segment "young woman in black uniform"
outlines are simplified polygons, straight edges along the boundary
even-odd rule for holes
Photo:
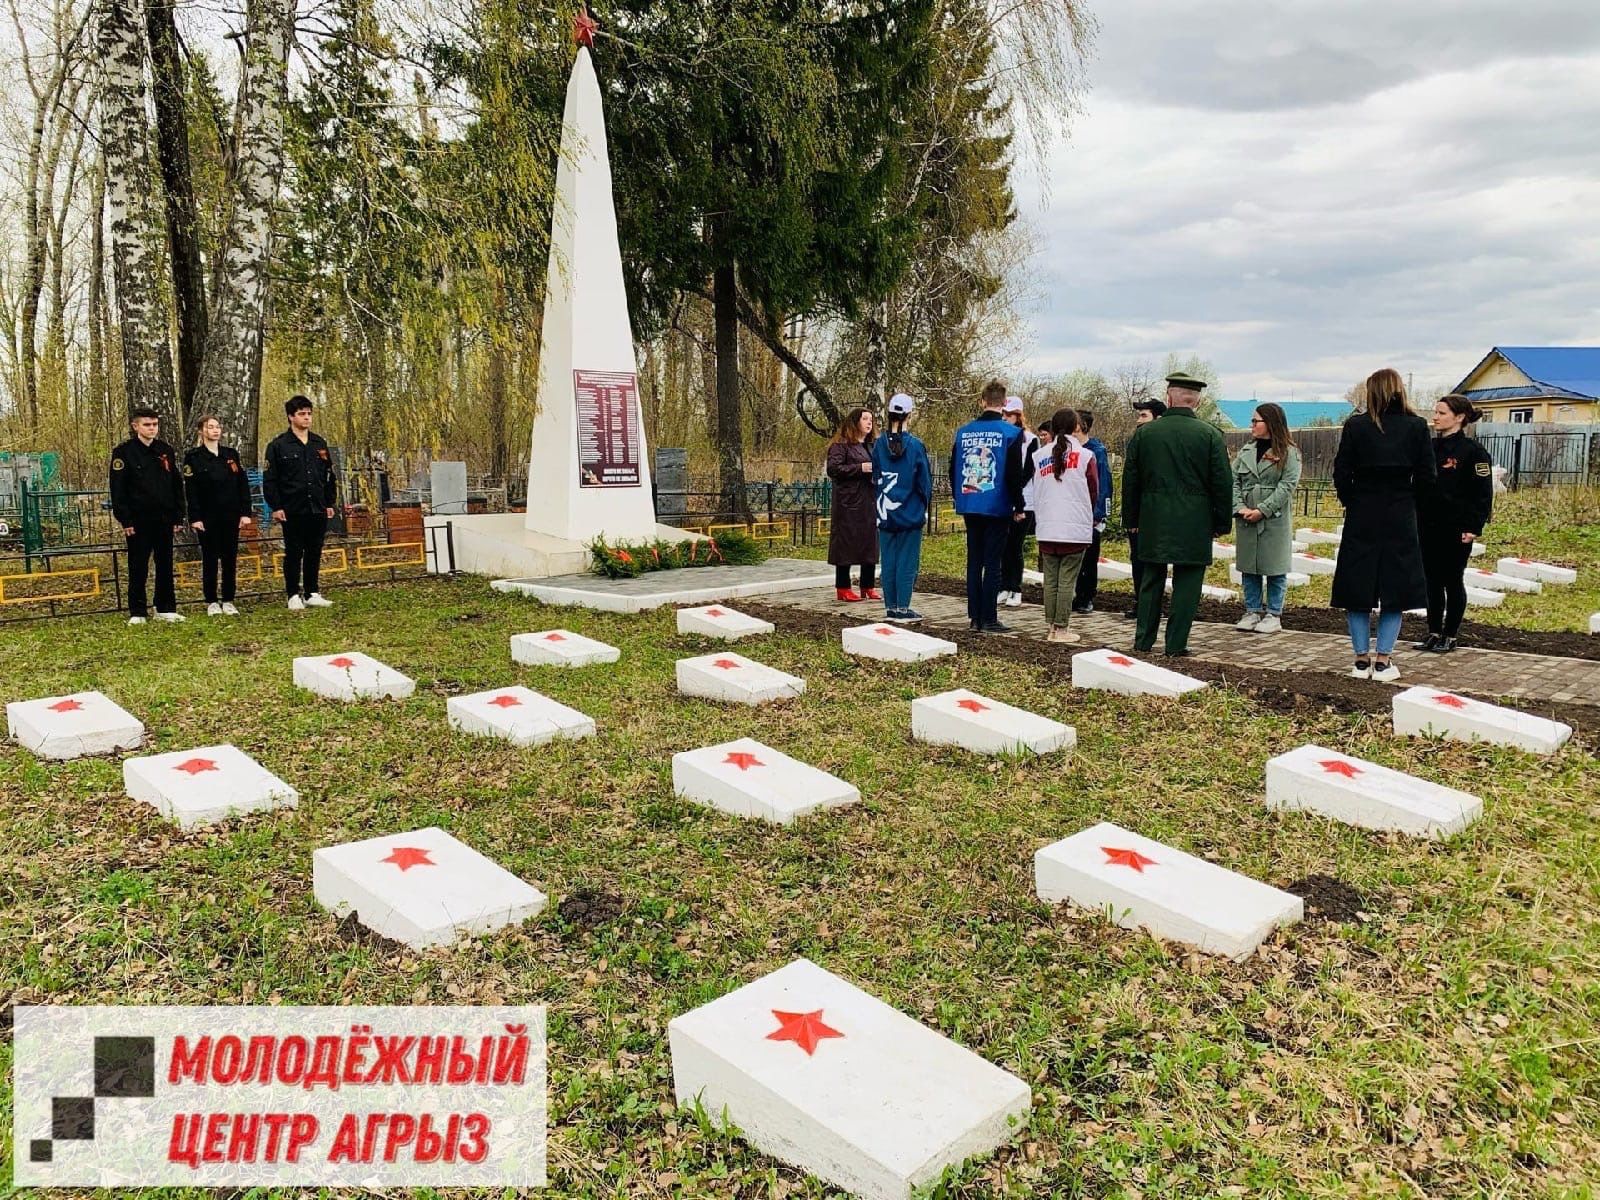
[[[1418,509],[1420,538],[1427,589],[1428,636],[1414,645],[1419,650],[1445,654],[1456,648],[1458,632],[1466,606],[1464,574],[1474,542],[1491,516],[1493,491],[1492,459],[1485,447],[1465,434],[1465,428],[1482,417],[1467,398],[1451,393],[1436,402],[1433,416],[1436,486],[1424,494]]]
[[[208,615],[238,615],[234,605],[239,531],[253,523],[249,483],[237,450],[220,445],[222,427],[216,416],[204,415],[196,424],[196,445],[186,452],[182,472],[191,527],[196,531],[202,551],[202,580]]]

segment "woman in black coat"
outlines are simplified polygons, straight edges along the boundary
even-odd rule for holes
[[[1466,605],[1465,572],[1473,546],[1491,515],[1493,500],[1493,461],[1487,450],[1464,431],[1482,417],[1468,398],[1451,393],[1436,402],[1433,419],[1436,484],[1419,503],[1420,541],[1426,578],[1429,633],[1424,641],[1415,644],[1416,649],[1443,654],[1453,650]]]
[[[836,566],[836,588],[839,601],[850,602],[882,599],[874,583],[879,550],[870,446],[873,430],[873,414],[865,408],[854,408],[846,416],[827,450],[826,471],[832,483],[831,519],[827,562]],[[860,593],[851,588],[850,567],[860,565]]]
[[[1346,610],[1355,663],[1351,675],[1391,682],[1400,676],[1391,659],[1405,609],[1424,607],[1427,595],[1417,523],[1417,501],[1435,485],[1435,464],[1427,423],[1409,408],[1400,376],[1393,369],[1382,369],[1366,381],[1367,411],[1352,415],[1344,424],[1334,463],[1334,486],[1347,515],[1332,584],[1332,606]],[[1371,610],[1379,608],[1376,647],[1371,644]]]
[[[222,428],[216,416],[204,415],[196,424],[196,445],[186,452],[182,470],[189,522],[196,533],[202,550],[202,580],[208,615],[238,615],[234,605],[238,548],[240,531],[251,524],[252,504],[248,479],[237,450],[220,444]]]

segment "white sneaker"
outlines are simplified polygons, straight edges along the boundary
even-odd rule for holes
[[[207,605],[206,614],[209,616],[217,616],[223,614],[223,608],[221,604],[217,602],[212,602]]]
[[[305,605],[308,607],[333,607],[333,602],[325,598],[319,593],[313,593],[305,598]]]
[[[1021,592],[1011,592],[1006,594],[1005,604],[1007,607],[1016,608],[1021,607],[1023,602]]]
[[[295,594],[288,598],[287,606],[290,611],[303,611],[306,606],[305,602],[299,594]]]
[[[1248,610],[1241,619],[1236,623],[1235,628],[1240,631],[1251,632],[1257,629],[1266,614]]]
[[[1380,666],[1374,665],[1370,678],[1376,681],[1390,683],[1399,680],[1402,675],[1392,661]]]
[[[231,602],[223,602],[220,607],[223,615],[232,616],[238,616],[239,612],[235,605]]]
[[[137,626],[146,624],[148,618],[141,616],[131,616],[128,621],[129,625]]]
[[[156,620],[171,623],[180,623],[187,619],[175,611],[171,612],[158,612],[154,615]]]
[[[1350,677],[1358,679],[1370,679],[1372,676],[1372,669],[1370,663],[1364,666],[1358,663],[1352,667],[1349,673]]]
[[[1254,632],[1262,634],[1271,634],[1280,632],[1283,628],[1279,617],[1270,613],[1262,616],[1255,627]]]

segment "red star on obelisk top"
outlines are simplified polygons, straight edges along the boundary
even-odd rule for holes
[[[1107,857],[1107,865],[1120,865],[1129,867],[1141,874],[1146,865],[1158,865],[1156,860],[1147,857],[1132,849],[1122,849],[1107,847],[1100,847]]]
[[[403,872],[414,866],[427,865],[438,865],[428,857],[429,851],[421,848],[398,846],[391,849],[390,855],[378,861],[394,864]]]
[[[549,642],[562,642],[567,640],[563,635],[557,632],[553,632],[546,635],[544,639]]]
[[[1320,760],[1319,764],[1326,773],[1342,775],[1347,778],[1353,778],[1361,773],[1361,769],[1346,761],[1336,759]]]
[[[582,8],[573,19],[573,34],[577,46],[593,48],[594,44],[594,38],[598,28],[597,22],[591,17],[586,8]]]
[[[79,711],[83,709],[82,703],[74,699],[68,698],[56,702],[48,706],[50,711],[64,713],[74,711]]]
[[[844,1034],[821,1021],[823,1009],[803,1013],[793,1013],[776,1010],[770,1010],[781,1025],[779,1029],[767,1035],[767,1040],[782,1041],[794,1041],[810,1056],[814,1054],[816,1046],[825,1038],[843,1038]]]
[[[752,753],[740,751],[734,751],[728,753],[724,760],[725,764],[735,765],[741,772],[746,771],[752,767],[762,767],[766,765]]]
[[[967,698],[956,702],[956,707],[975,713],[988,710],[988,706],[974,699]]]
[[[490,705],[502,708],[507,708],[515,706],[520,706],[522,703],[519,698],[508,694],[503,694],[488,701]]]
[[[1453,695],[1445,694],[1439,694],[1432,697],[1434,702],[1443,706],[1458,709],[1464,709],[1466,706],[1466,701]]]
[[[340,656],[329,660],[329,665],[344,669],[353,668],[356,664],[354,660],[346,656]]]
[[[712,665],[718,669],[729,670],[738,669],[741,665],[732,659],[722,658],[714,661]]]
[[[174,770],[182,771],[194,776],[204,772],[220,770],[214,760],[199,757],[195,757],[175,765]]]

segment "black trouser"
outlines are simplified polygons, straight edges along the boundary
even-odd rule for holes
[[[322,550],[329,520],[322,512],[312,514],[287,514],[282,526],[284,549],[283,571],[286,594],[290,597],[297,595],[308,596],[318,591],[318,580]]]
[[[202,529],[197,534],[202,556],[202,581],[205,600],[209,603],[234,601],[236,591],[236,574],[239,539],[239,519],[237,515],[213,514],[201,517]],[[221,586],[218,590],[219,569]]]
[[[146,585],[150,560],[153,556],[155,565],[154,602],[156,612],[176,612],[173,559],[173,529],[170,523],[136,525],[134,535],[127,537],[128,559],[128,609],[130,616],[145,617],[149,614],[146,603]]]
[[[1466,600],[1464,573],[1470,559],[1471,544],[1462,541],[1459,531],[1441,531],[1436,533],[1424,532],[1420,540],[1427,591],[1427,620],[1429,631],[1452,639],[1457,635],[1465,612]]]
[[[872,563],[860,564],[860,588],[863,593],[872,590],[875,586],[876,564]],[[851,585],[850,572],[850,565],[836,565],[836,588],[840,590],[849,589]]]
[[[1024,521],[1008,523],[1002,563],[1000,591],[1021,593],[1026,538],[1036,530],[1036,517],[1032,511],[1026,513]]]
[[[1088,551],[1085,555],[1076,581],[1072,606],[1075,610],[1091,606],[1096,596],[1098,587],[1098,562],[1101,554],[1102,532],[1096,528]]]
[[[1002,590],[1001,583],[1002,560],[1011,518],[964,514],[967,556],[966,584],[969,619],[980,627],[997,623],[998,594]]]
[[[1129,530],[1127,534],[1133,588],[1136,596],[1138,592],[1143,572],[1143,564],[1140,559],[1138,546],[1139,540],[1137,531]]]

